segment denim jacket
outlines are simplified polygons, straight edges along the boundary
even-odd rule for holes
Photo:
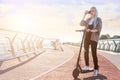
[[[94,41],[98,42],[100,33],[101,31],[102,26],[102,22],[101,18],[98,17],[96,22],[96,26],[93,27],[93,29],[97,29],[99,31],[97,32],[92,32],[91,39],[93,41]],[[85,22],[83,19],[80,23],[81,26],[85,26],[86,28],[84,29],[87,29],[89,21],[90,21],[90,18],[88,18],[88,20],[87,18]]]

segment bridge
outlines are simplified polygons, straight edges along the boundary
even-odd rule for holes
[[[50,38],[45,38],[32,34],[20,32],[9,30],[4,29],[0,29],[0,80],[74,80],[74,78],[72,76],[72,72],[75,67],[78,55],[79,50],[79,46],[75,46],[67,44],[61,44],[59,40],[60,39]],[[98,54],[100,70],[99,69],[99,74],[97,77],[93,77],[92,75],[92,71],[91,73],[81,74],[79,75],[78,80],[119,80],[120,70],[119,60],[120,56],[120,39],[111,39],[107,40],[100,40],[98,46]],[[82,53],[81,58],[80,64],[83,68],[84,64],[84,60],[83,55]],[[93,66],[92,59],[90,55],[90,66],[94,67]],[[112,52],[114,54],[109,54]]]

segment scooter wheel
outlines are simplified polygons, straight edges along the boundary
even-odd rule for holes
[[[75,80],[76,79],[77,79],[79,75],[80,72],[78,68],[75,68],[72,73],[72,74]]]

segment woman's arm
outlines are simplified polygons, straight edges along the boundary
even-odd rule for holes
[[[86,21],[84,20],[88,12],[89,11],[85,11],[83,18],[80,23],[80,26],[86,26]]]
[[[95,29],[92,30],[97,30],[98,33],[100,34],[102,26],[102,22],[101,18],[98,18],[97,20],[97,24]],[[93,31],[93,32],[94,32],[95,31]]]
[[[88,24],[89,18],[85,20],[83,20],[80,22],[80,26],[87,26]]]
[[[96,29],[92,29],[94,30],[90,30],[90,32],[98,32],[98,30]]]
[[[83,19],[80,23],[80,26],[85,26],[86,23]]]

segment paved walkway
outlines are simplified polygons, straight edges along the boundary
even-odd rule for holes
[[[92,72],[84,74],[80,74],[78,78],[78,80],[119,80],[120,70],[108,60],[104,57],[100,55],[98,55],[99,60],[99,64],[100,68],[99,71],[99,75],[97,77],[93,77],[92,74],[93,74]],[[71,47],[72,50],[74,50],[75,54],[73,58],[68,62],[56,69],[50,72],[49,73],[38,78],[35,80],[74,80],[73,75],[72,77],[72,72],[75,66],[77,57],[78,54],[77,54],[79,50],[79,48],[75,47]],[[81,63],[82,67],[84,65],[84,61],[82,56]],[[92,67],[93,63],[92,65],[92,60],[90,60],[90,64]]]
[[[32,54],[28,56],[23,57],[21,62],[20,62],[16,59],[11,60],[7,61],[4,62],[0,68],[0,80],[26,80],[35,79],[51,71],[60,66],[68,61],[72,58],[74,53],[73,52],[72,50],[69,50],[69,48],[64,46],[64,48],[63,46],[64,50],[63,52],[61,51],[49,49],[46,49],[45,52],[41,53],[40,52],[36,54],[39,54],[36,56],[33,54]]]
[[[117,53],[109,51],[105,51],[99,50],[99,54],[105,57],[106,58],[113,64],[120,70],[120,53]]]
[[[78,47],[68,46],[63,46],[64,51],[59,51],[47,49],[44,53],[40,53],[40,54],[36,56],[32,55],[28,56],[29,59],[26,60],[26,56],[24,59],[23,57],[23,61],[19,62],[15,59],[16,60],[12,60],[4,62],[0,68],[0,80],[74,80],[72,74],[72,72],[75,67],[78,55],[79,49]],[[99,60],[99,65],[100,67],[99,71],[99,75],[96,77],[92,77],[92,72],[84,74],[80,74],[78,78],[78,80],[119,80],[120,70],[107,59],[104,57],[102,55],[100,51],[98,56]],[[81,56],[81,63],[82,67],[84,66],[84,62],[83,53]],[[90,64],[92,68],[93,66],[91,55],[90,57]]]

